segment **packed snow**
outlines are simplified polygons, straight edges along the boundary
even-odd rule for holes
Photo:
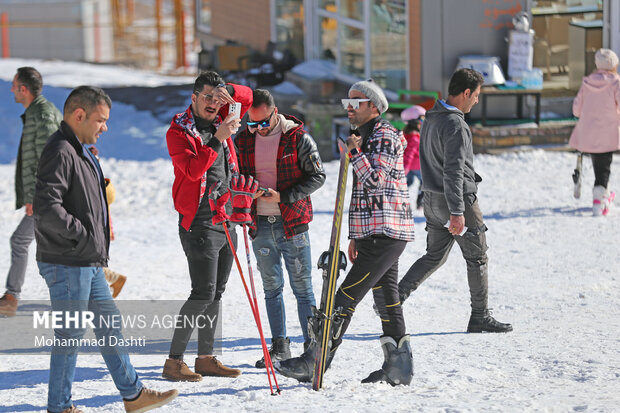
[[[223,350],[219,358],[227,365],[241,369],[243,374],[235,379],[206,377],[199,383],[170,383],[160,377],[166,355],[132,355],[132,361],[146,386],[161,390],[177,388],[181,395],[160,411],[179,412],[216,411],[397,411],[473,412],[478,411],[607,411],[617,411],[620,400],[620,281],[619,212],[614,210],[605,218],[591,217],[592,168],[589,159],[584,160],[583,198],[574,200],[571,176],[576,157],[573,153],[536,150],[475,157],[475,168],[484,179],[479,188],[479,200],[489,231],[489,302],[498,321],[513,323],[514,331],[506,334],[466,334],[470,308],[465,264],[456,245],[447,263],[424,283],[403,306],[413,351],[415,375],[410,386],[391,387],[386,384],[361,385],[360,381],[384,362],[378,338],[381,333],[379,320],[372,310],[372,299],[367,297],[359,306],[350,327],[319,392],[312,391],[309,385],[277,375],[282,395],[271,397],[265,371],[253,367],[262,354],[258,335],[237,270],[233,268],[223,302]],[[117,201],[110,207],[117,239],[112,242],[110,268],[129,276],[119,300],[184,299],[189,295],[190,283],[186,261],[178,238],[177,219],[171,200],[172,166],[168,158],[143,161],[111,158],[102,150],[102,168],[117,188]],[[1,354],[0,359],[0,412],[44,411],[46,407],[49,355]],[[80,355],[73,388],[74,404],[91,412],[123,411],[123,404],[100,355]],[[327,183],[313,195],[315,218],[309,229],[314,261],[328,245],[338,168],[337,162],[327,162]],[[24,213],[14,210],[14,159],[0,166],[0,235],[0,275],[5,276],[9,266],[9,238]],[[401,275],[426,251],[423,212],[416,211],[416,240],[408,245],[400,260]],[[48,290],[36,267],[33,245],[21,299],[48,299]],[[295,312],[296,304],[287,282],[285,297],[293,355],[301,353],[303,341]],[[17,115],[12,119],[2,118],[3,126],[19,129],[20,106],[7,97],[0,102],[0,114],[9,110]],[[112,113],[111,123],[127,124],[136,113],[130,108]],[[613,161],[610,189],[620,191],[620,156]],[[253,259],[264,330],[269,337],[260,278]],[[312,280],[317,301],[321,290],[321,273],[315,268]],[[240,259],[247,277],[242,239],[240,235]],[[194,354],[186,353],[186,361],[193,368]],[[347,248],[347,228],[343,227],[343,249]],[[159,139],[164,142],[165,124]],[[110,132],[100,138],[103,145]],[[25,312],[17,315],[30,321]]]

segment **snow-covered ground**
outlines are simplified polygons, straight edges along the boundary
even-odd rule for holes
[[[503,334],[465,334],[469,313],[469,297],[464,263],[457,246],[444,266],[423,284],[403,306],[414,355],[415,375],[411,386],[393,388],[384,384],[362,385],[359,381],[382,364],[383,356],[379,345],[380,323],[372,310],[370,297],[360,304],[342,345],[324,381],[324,389],[315,393],[309,386],[278,375],[282,395],[270,397],[264,370],[254,369],[254,362],[262,356],[256,329],[237,271],[234,267],[223,300],[223,362],[244,371],[238,379],[206,378],[200,383],[169,383],[160,377],[165,355],[133,355],[132,360],[146,385],[160,390],[176,387],[181,395],[162,411],[425,411],[452,412],[497,411],[617,411],[620,400],[620,250],[619,243],[620,212],[614,211],[606,218],[593,218],[590,211],[593,176],[589,158],[584,161],[584,194],[579,201],[572,197],[573,154],[537,150],[496,156],[476,155],[475,169],[484,177],[478,196],[488,228],[490,304],[498,320],[513,323],[514,332]],[[168,159],[146,161],[118,160],[103,156],[103,171],[116,184],[117,201],[111,206],[117,240],[112,242],[110,267],[129,276],[119,299],[186,299],[190,286],[186,262],[177,234],[177,217],[171,202],[172,166]],[[0,412],[44,411],[46,405],[49,355],[0,355]],[[80,355],[73,390],[75,404],[93,412],[123,411],[122,402],[100,355]],[[14,210],[14,163],[0,165],[0,255],[0,278],[5,276],[9,263],[9,238],[24,212]],[[326,163],[327,182],[313,197],[316,214],[310,230],[314,260],[328,244],[338,164]],[[36,269],[33,244],[22,299],[48,299],[48,289]],[[409,244],[399,263],[403,274],[425,251],[424,218],[416,211],[416,241]],[[301,353],[302,340],[293,297],[287,285],[288,332],[293,342],[293,354]],[[620,156],[613,162],[610,188],[620,192]],[[268,332],[260,279],[255,269],[264,330]],[[135,113],[129,110],[113,112],[111,121],[123,122]],[[320,294],[321,280],[319,271],[314,269],[314,294]],[[9,98],[0,101],[0,113],[15,103]],[[186,359],[193,367],[193,355],[188,353]],[[243,253],[239,256],[245,269]]]

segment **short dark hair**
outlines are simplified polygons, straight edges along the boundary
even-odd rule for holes
[[[224,80],[222,78],[217,72],[211,71],[207,71],[205,72],[201,72],[195,81],[193,89],[193,93],[197,94],[201,93],[205,85],[209,85],[210,86],[215,87],[221,84],[224,84]]]
[[[42,76],[35,68],[31,67],[21,67],[17,69],[17,82],[22,85],[26,87],[34,97],[40,96],[42,89],[43,85]]]
[[[484,78],[482,74],[472,69],[466,68],[462,68],[455,71],[450,80],[448,91],[450,96],[456,96],[468,89],[473,92],[475,90],[484,83]]]
[[[86,112],[87,116],[99,105],[103,105],[104,104],[111,108],[112,104],[110,97],[100,88],[96,87],[83,85],[76,88],[71,92],[65,102],[63,110],[65,114],[70,114],[79,108],[83,109]]]
[[[275,102],[273,97],[269,91],[264,89],[257,89],[253,91],[253,100],[252,107],[256,108],[264,104],[271,108],[275,106]]]

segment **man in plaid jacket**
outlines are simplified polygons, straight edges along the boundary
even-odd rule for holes
[[[382,368],[373,372],[361,382],[366,383],[385,381],[393,385],[410,384],[413,374],[413,364],[411,350],[398,294],[398,259],[408,242],[414,239],[414,223],[403,164],[403,155],[406,142],[401,132],[396,129],[380,116],[388,107],[387,100],[381,88],[371,80],[356,82],[349,90],[349,98],[342,101],[354,132],[346,139],[353,170],[353,188],[349,211],[349,243],[348,254],[353,266],[337,291],[335,301],[336,316],[334,320],[334,334],[326,367],[328,367],[347,329],[357,305],[371,289],[381,316],[383,335],[380,339],[385,358]],[[276,363],[276,367],[283,375],[303,381],[311,381],[314,368],[313,349],[309,349],[300,357]]]
[[[241,174],[255,176],[264,190],[257,193],[257,197],[252,205],[252,223],[253,248],[262,278],[266,305],[272,337],[271,358],[278,360],[290,358],[290,341],[286,334],[286,320],[283,296],[284,281],[282,263],[282,257],[288,271],[291,287],[297,301],[297,310],[306,348],[310,341],[306,322],[312,314],[312,308],[315,304],[311,274],[312,270],[311,253],[308,226],[313,217],[310,195],[322,186],[325,180],[325,174],[316,144],[312,138],[303,128],[303,123],[293,117],[278,113],[272,95],[266,90],[258,89],[253,92],[253,102],[248,111],[249,118],[246,129],[238,134],[235,140],[239,153],[239,165]],[[256,362],[256,367],[264,368],[264,359]]]

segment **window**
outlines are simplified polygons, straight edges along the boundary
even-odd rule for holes
[[[200,30],[207,33],[211,33],[211,16],[212,18],[211,9],[211,0],[198,0],[196,4],[197,10],[197,14],[198,26]]]
[[[370,20],[372,32],[370,39],[371,59],[370,76],[383,87],[393,90],[401,89],[406,87],[407,52],[407,17],[405,0],[371,0],[372,5]]]
[[[315,25],[310,36],[312,42],[311,55],[316,58],[332,60],[336,62],[340,73],[363,78],[372,77],[383,87],[393,90],[401,89],[407,86],[407,0],[306,0],[306,4],[313,4],[317,7],[312,10]]]
[[[276,42],[279,50],[283,51],[288,48],[299,61],[305,59],[304,52],[304,13],[303,0],[275,0],[275,16],[276,22],[275,26]]]

